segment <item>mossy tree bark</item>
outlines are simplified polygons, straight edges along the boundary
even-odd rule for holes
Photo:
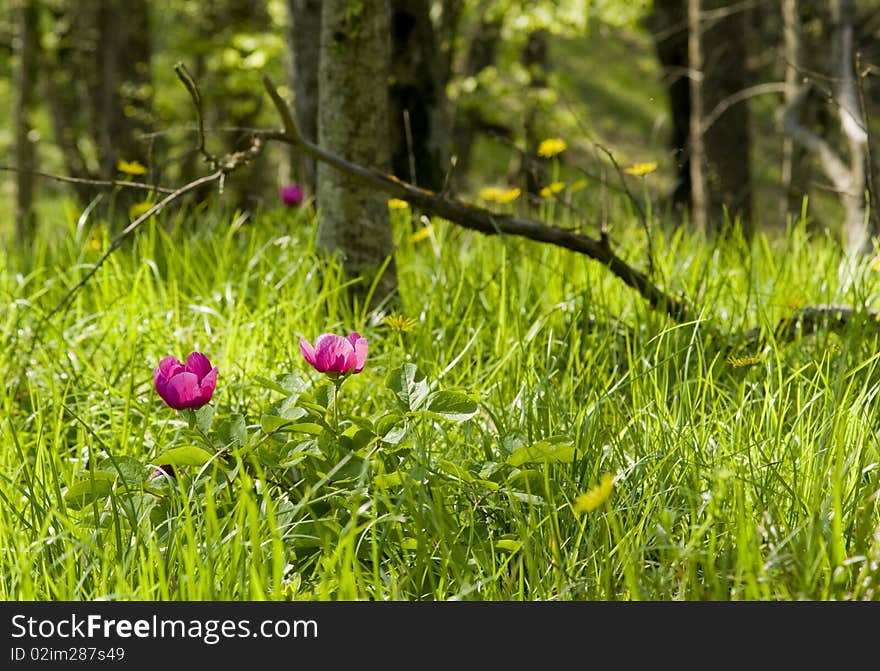
[[[388,0],[377,0],[367,3],[348,0],[325,0],[322,5],[319,76],[318,143],[321,147],[338,154],[350,161],[388,171],[390,163],[388,108],[388,80],[390,53],[390,12]],[[340,255],[347,274],[361,280],[355,286],[355,293],[362,295],[369,289],[386,260],[392,255],[393,242],[386,197],[357,183],[325,164],[320,164],[317,171],[317,197],[320,205],[316,242],[320,248]],[[373,300],[374,306],[395,292],[397,283],[393,256],[379,278]]]

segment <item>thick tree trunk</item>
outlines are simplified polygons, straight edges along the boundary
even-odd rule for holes
[[[389,165],[388,92],[390,10],[388,0],[380,0],[355,6],[345,0],[325,0],[322,5],[319,80],[319,145],[354,162],[387,170]],[[392,239],[386,197],[360,185],[322,163],[317,170],[317,194],[320,205],[317,241],[319,247],[340,254],[347,274],[362,279],[357,288],[361,294],[368,289],[380,268],[392,253]],[[396,290],[396,267],[392,259],[378,281],[373,303],[383,300]]]
[[[690,159],[688,150],[690,115],[690,88],[688,50],[687,5],[679,0],[655,0],[651,17],[651,25],[655,49],[664,74],[664,83],[667,93],[670,114],[671,130],[669,138],[670,154],[675,166],[675,182],[671,195],[672,204],[677,210],[690,208],[691,192]]]
[[[389,104],[392,170],[395,175],[435,191],[442,188],[447,164],[448,126],[446,119],[446,100],[440,47],[431,21],[429,0],[391,0],[391,77],[389,92]]]
[[[15,86],[15,161],[17,170],[16,177],[16,211],[15,215],[17,239],[23,243],[31,237],[34,219],[32,207],[33,203],[34,170],[36,169],[36,152],[31,136],[32,125],[31,118],[37,73],[37,57],[39,48],[38,15],[37,6],[35,0],[21,0],[16,10],[16,20],[18,31],[15,50],[18,57]]]
[[[321,0],[288,0],[287,40],[291,59],[291,76],[297,122],[304,137],[313,142],[317,140],[318,114],[318,94],[319,51],[321,24]],[[291,159],[294,178],[305,190],[307,194],[314,195],[316,188],[316,165],[314,159],[301,153],[293,153]]]
[[[723,226],[737,218],[741,219],[743,231],[748,235],[752,233],[751,216],[750,117],[747,103],[742,101],[730,105],[708,128],[704,122],[716,109],[729,104],[729,100],[748,86],[747,55],[745,35],[748,28],[746,8],[730,8],[729,0],[689,0],[689,60],[691,72],[691,173],[693,196],[692,209],[698,228],[719,232]],[[699,157],[694,149],[702,149]]]

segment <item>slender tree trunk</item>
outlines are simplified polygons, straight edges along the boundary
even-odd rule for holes
[[[706,161],[702,129],[703,109],[703,64],[700,13],[701,9],[701,0],[688,0],[688,59],[690,71],[689,81],[690,101],[689,146],[691,193],[691,214],[693,226],[699,231],[705,234],[708,230],[708,214],[707,189],[704,177]]]
[[[288,0],[288,12],[287,37],[291,60],[291,77],[294,96],[296,119],[301,132],[306,139],[315,143],[318,136],[318,95],[319,52],[321,25],[321,0]],[[301,153],[291,155],[293,178],[312,196],[316,190],[316,165],[314,159]]]
[[[806,192],[807,178],[806,153],[801,145],[795,143],[790,135],[784,134],[782,150],[781,175],[782,192],[780,202],[781,223],[785,224],[789,213],[800,213]],[[803,62],[801,25],[798,7],[798,0],[782,0],[783,38],[783,51],[785,63],[785,80],[784,105],[789,108],[794,102],[800,86],[799,82],[803,74],[798,71],[799,64]]]
[[[18,57],[15,86],[15,159],[17,171],[16,176],[16,211],[15,215],[17,240],[24,243],[32,236],[34,217],[32,208],[33,202],[34,171],[36,167],[36,152],[31,136],[32,125],[31,118],[37,74],[37,57],[39,48],[38,13],[36,0],[22,0],[16,9],[18,32],[15,51]]]
[[[399,177],[436,191],[442,188],[447,163],[448,129],[446,114],[445,86],[442,80],[442,63],[440,47],[430,16],[429,0],[391,0],[391,73],[389,93],[390,128],[392,172]]]
[[[527,96],[530,102],[527,109],[524,121],[525,150],[521,156],[520,173],[524,179],[525,190],[529,204],[536,201],[545,180],[544,167],[537,154],[538,145],[540,141],[538,126],[538,121],[541,108],[538,103],[539,95]],[[547,86],[546,70],[547,64],[547,30],[539,29],[530,33],[522,55],[522,63],[529,77],[528,87],[533,93]]]
[[[319,80],[319,145],[354,162],[387,170],[389,165],[388,92],[390,10],[388,0],[353,5],[345,0],[325,0],[322,5]],[[392,254],[392,238],[386,198],[379,194],[354,182],[325,164],[320,164],[317,171],[317,193],[320,206],[317,240],[318,247],[340,254],[347,274],[361,279],[356,291],[362,294],[369,288],[381,266]],[[390,296],[396,289],[396,268],[392,258],[377,282],[374,304]]]
[[[868,138],[865,121],[862,117],[858,100],[854,69],[853,28],[853,0],[834,0],[832,7],[835,26],[834,44],[837,56],[838,106],[840,125],[847,142],[849,158],[849,184],[840,196],[846,212],[845,231],[848,248],[852,251],[870,251],[869,231],[865,217],[866,155]]]

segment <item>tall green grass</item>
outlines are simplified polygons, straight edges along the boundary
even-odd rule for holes
[[[312,220],[306,211],[271,211],[249,220],[203,211],[150,223],[117,252],[65,309],[46,323],[39,320],[88,271],[108,242],[100,227],[87,220],[40,231],[28,250],[7,249],[0,269],[2,402],[0,477],[0,599],[394,599],[631,600],[714,599],[876,599],[880,567],[877,327],[856,321],[842,331],[775,339],[771,326],[803,303],[872,304],[880,278],[867,260],[848,261],[832,242],[795,226],[783,237],[708,242],[681,230],[654,239],[658,284],[694,299],[700,322],[672,324],[596,263],[566,251],[513,239],[486,238],[435,220],[432,239],[410,241],[407,217],[395,214],[400,301],[392,310],[416,321],[411,331],[395,331],[376,313],[348,303],[340,267],[314,250]],[[298,337],[353,330],[371,342],[367,368],[346,383],[342,402],[347,413],[364,416],[391,407],[392,395],[382,384],[387,372],[408,360],[446,388],[462,389],[479,399],[479,413],[465,423],[423,425],[408,448],[423,453],[425,469],[397,479],[367,475],[342,488],[329,480],[315,483],[304,498],[294,495],[260,469],[239,469],[234,496],[204,496],[184,477],[164,500],[166,516],[152,517],[147,495],[70,510],[62,495],[74,476],[105,456],[133,456],[145,462],[184,438],[183,425],[152,389],[152,370],[161,357],[201,350],[221,369],[213,404],[218,416],[239,412],[254,426],[276,396],[255,380],[293,371],[318,382],[299,354]],[[595,486],[604,472],[617,476],[610,500],[588,514],[573,512],[574,498]],[[614,229],[621,252],[641,265],[646,248],[641,226]],[[527,446],[549,457],[511,463]],[[757,341],[735,337],[760,326],[767,337]]]

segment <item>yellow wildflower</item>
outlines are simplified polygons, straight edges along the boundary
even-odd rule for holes
[[[579,191],[586,187],[588,182],[586,179],[580,179],[571,184],[568,190],[572,193]]]
[[[419,322],[415,319],[406,317],[399,314],[393,314],[383,318],[383,322],[397,332],[410,332]]]
[[[396,210],[405,209],[409,207],[408,202],[400,199],[392,198],[387,201],[388,208],[392,210]]]
[[[746,355],[748,356],[738,357],[730,356],[726,359],[730,365],[735,368],[750,366],[761,363],[763,359],[760,355]]]
[[[493,186],[480,189],[479,196],[484,200],[503,204],[507,204],[517,199],[521,194],[521,189],[516,187],[505,189]]]
[[[576,513],[588,513],[594,510],[607,501],[612,492],[614,480],[614,474],[606,473],[601,476],[599,485],[580,495],[574,501],[573,508]]]
[[[432,229],[430,225],[427,225],[410,235],[409,242],[415,243],[430,237],[433,233]]]
[[[653,162],[637,163],[623,170],[625,173],[636,176],[641,176],[646,175],[656,170],[658,166],[657,161],[651,161]]]
[[[147,168],[137,161],[131,161],[131,162],[120,159],[117,164],[117,169],[121,172],[133,176],[146,174]]]
[[[128,211],[129,217],[132,220],[136,219],[153,207],[154,203],[147,201],[142,201],[131,205]]]
[[[872,271],[876,272],[880,272],[880,257],[878,257],[872,262],[871,269]]]
[[[540,190],[540,195],[544,198],[548,198],[555,194],[561,192],[565,187],[565,183],[560,181],[552,183],[545,187]]]
[[[549,138],[542,141],[539,145],[537,151],[538,155],[546,158],[550,158],[559,154],[567,148],[566,142],[560,138]]]

